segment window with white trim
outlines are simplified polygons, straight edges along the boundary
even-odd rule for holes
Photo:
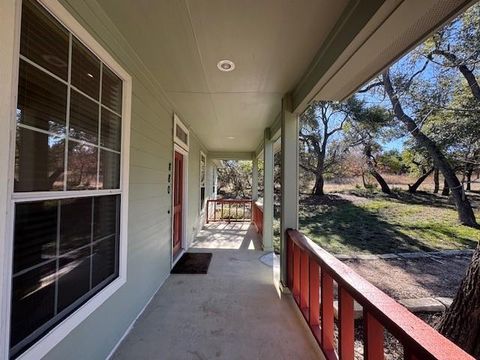
[[[35,0],[24,0],[22,6],[15,155],[14,188],[13,262],[10,325],[10,357],[15,358],[119,276],[120,225],[122,193],[121,171],[122,157],[122,141],[123,81],[113,70]]]

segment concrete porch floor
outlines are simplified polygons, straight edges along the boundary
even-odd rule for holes
[[[230,223],[222,222],[215,222],[205,225],[203,228],[198,234],[190,248],[227,249],[256,250],[262,250],[262,243],[261,236],[256,232],[256,228],[248,222],[234,222]]]
[[[248,224],[208,224],[190,250],[194,252],[208,251],[213,253],[208,275],[171,275],[158,292],[113,356],[114,360],[149,359],[185,360],[216,359],[323,359],[323,357],[303,321],[290,296],[280,298],[273,284],[272,268],[261,262],[259,258],[267,253],[256,250],[248,250],[245,244],[260,241],[258,237],[254,240],[256,233],[253,227]],[[215,249],[214,245],[232,246],[230,249]]]

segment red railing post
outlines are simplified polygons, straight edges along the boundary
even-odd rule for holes
[[[322,346],[325,356],[329,359],[334,357],[334,315],[333,298],[334,300],[333,291],[333,279],[327,272],[322,269],[321,274],[321,301],[320,305],[321,313],[321,340]]]
[[[318,327],[319,323],[320,310],[319,295],[319,267],[317,263],[312,259],[310,259],[309,264],[309,323],[310,327]]]
[[[291,239],[290,238],[288,234],[287,235],[287,273],[288,287],[293,293],[293,267],[294,249],[295,245]]]
[[[293,259],[293,295],[295,299],[295,301],[299,304],[300,282],[300,248],[296,245],[293,250],[294,250]]]
[[[351,295],[343,287],[339,287],[339,346],[338,344],[339,351],[339,360],[354,360],[354,301]]]
[[[302,251],[300,259],[300,307],[302,311],[307,311],[309,304],[309,257],[306,252]],[[305,315],[309,315],[306,312]]]
[[[207,200],[207,204],[206,217],[206,224],[209,224],[209,217],[210,205],[209,207],[210,203],[210,200]]]
[[[368,311],[364,310],[364,333],[365,337],[364,342],[364,358],[368,360],[384,360],[384,328]]]

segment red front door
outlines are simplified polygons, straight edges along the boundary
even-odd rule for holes
[[[183,183],[184,161],[184,157],[180,152],[175,151],[174,176],[174,196],[173,205],[173,256],[176,257],[181,249],[182,248],[183,218]]]

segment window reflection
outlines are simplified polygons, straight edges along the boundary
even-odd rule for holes
[[[68,150],[68,163],[67,186],[67,190],[92,190],[96,189],[97,181],[97,160],[98,148],[93,146],[73,141],[69,141]]]
[[[31,65],[21,60],[19,70],[18,96],[17,115],[17,122],[59,134],[63,134],[65,130],[65,125],[67,97],[67,86],[59,81]]]
[[[102,108],[101,121],[101,146],[106,147],[113,150],[120,151],[121,149],[121,119],[119,116],[104,108]]]
[[[62,138],[18,127],[16,137],[15,170],[15,182],[14,187],[16,192],[35,191],[63,190],[64,158],[64,139]]]
[[[120,189],[120,154],[115,153],[102,149],[101,152],[100,162],[99,179],[99,188],[104,189]]]
[[[89,142],[97,145],[98,136],[99,105],[76,91],[72,89],[71,94],[70,107],[69,132],[69,136],[76,139]]]

